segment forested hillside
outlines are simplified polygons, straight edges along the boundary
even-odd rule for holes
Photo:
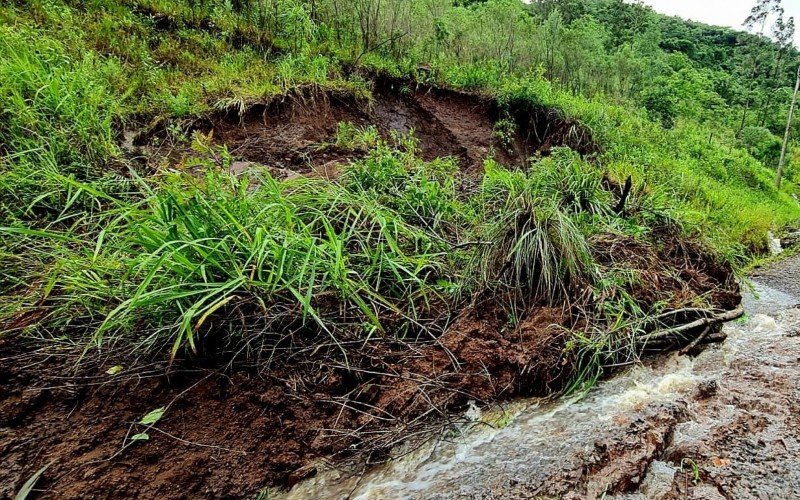
[[[769,253],[770,236],[800,222],[800,124],[793,124],[783,184],[775,186],[776,168],[800,54],[792,45],[794,26],[775,0],[759,0],[743,32],[664,17],[641,5],[614,0],[486,0],[20,0],[0,5],[0,353],[0,380],[9,381],[9,394],[0,401],[1,450],[12,450],[11,466],[0,471],[0,496],[8,496],[47,461],[23,443],[55,451],[46,482],[59,496],[147,496],[188,494],[245,497],[265,486],[287,486],[306,476],[313,461],[363,452],[370,460],[471,401],[486,405],[513,397],[581,392],[610,370],[636,362],[642,354],[696,345],[722,322],[741,315],[735,270]],[[207,472],[177,485],[168,478],[193,467]]]

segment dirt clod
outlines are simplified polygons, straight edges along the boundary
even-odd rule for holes
[[[695,392],[695,399],[707,399],[716,395],[719,388],[716,380],[709,380],[700,383],[697,388]]]

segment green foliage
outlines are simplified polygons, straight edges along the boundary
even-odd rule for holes
[[[565,298],[599,279],[585,235],[614,224],[618,217],[609,210],[610,195],[603,186],[601,172],[565,148],[536,164],[529,174],[508,170],[489,159],[480,190],[466,201],[457,193],[457,165],[453,159],[420,160],[413,139],[396,137],[393,147],[381,141],[362,159],[349,165],[338,182],[302,178],[280,182],[268,176],[238,178],[217,169],[231,160],[228,152],[209,147],[199,135],[193,144],[199,156],[186,162],[191,169],[203,168],[202,176],[178,171],[150,179],[139,179],[127,189],[108,193],[80,181],[62,179],[105,208],[94,217],[83,216],[81,206],[67,207],[66,217],[83,221],[77,226],[52,225],[42,231],[22,226],[1,228],[7,239],[36,257],[31,266],[16,271],[21,281],[48,283],[38,300],[48,303],[48,314],[39,320],[50,332],[68,334],[73,340],[155,352],[212,354],[276,346],[287,335],[300,334],[336,344],[377,335],[409,336],[440,331],[439,308],[457,305],[465,293],[497,292],[511,299],[510,308]],[[19,312],[19,304],[2,303],[0,319],[14,318]]]
[[[374,125],[359,128],[350,122],[339,122],[337,125],[336,142],[336,146],[346,149],[355,150],[367,150],[377,145],[381,139],[377,129]]]
[[[760,37],[659,16],[641,4],[609,0],[434,2],[359,0],[357,9],[342,1],[102,0],[85,3],[36,0],[0,6],[0,225],[4,237],[0,243],[0,323],[30,311],[45,311],[35,325],[20,325],[38,335],[65,335],[102,345],[118,343],[153,351],[184,352],[274,347],[291,335],[337,343],[379,335],[436,334],[467,293],[501,293],[517,305],[557,301],[587,287],[593,289],[605,332],[575,341],[583,357],[599,359],[630,344],[631,320],[646,314],[627,293],[636,277],[599,268],[592,258],[591,236],[607,231],[645,240],[656,227],[700,234],[729,260],[739,263],[766,249],[766,233],[800,219],[796,185],[774,188],[772,171],[798,52]],[[215,110],[244,110],[288,95],[370,98],[370,71],[480,93],[498,102],[495,137],[509,149],[520,127],[510,111],[550,109],[551,125],[573,140],[586,128],[598,149],[589,161],[566,149],[556,149],[524,170],[510,170],[488,159],[484,180],[463,183],[456,158],[420,159],[413,135],[381,138],[376,128],[339,123],[335,146],[358,153],[337,182],[314,179],[276,180],[268,175],[237,178],[220,171],[230,165],[231,153],[194,141],[200,156],[146,175],[116,147],[124,130],[136,124],[167,118],[187,124]],[[624,216],[613,212],[618,187],[630,176],[634,187]],[[746,128],[736,134],[743,115]]]
[[[110,83],[120,76],[121,69],[114,59],[101,59],[90,52],[77,59],[70,57],[61,43],[49,37],[39,37],[34,29],[0,26],[0,104],[2,111],[0,118],[0,141],[5,151],[4,162],[25,163],[54,166],[86,175],[89,169],[100,165],[117,152],[112,132],[111,123],[116,111],[116,99]]]
[[[513,145],[517,127],[514,121],[506,118],[495,121],[493,133],[495,137],[502,146],[508,150],[513,151]]]
[[[38,481],[44,473],[54,462],[50,462],[42,467],[33,474],[22,486],[14,498],[16,500],[26,500],[33,491]]]
[[[660,121],[664,128],[673,128],[677,114],[678,99],[675,95],[672,90],[665,86],[660,86],[654,86],[648,89],[642,94],[640,98],[642,106],[646,108],[652,119]]]
[[[117,237],[98,247],[111,253],[109,260],[121,258],[128,277],[118,285],[124,287],[119,296],[128,297],[111,310],[93,337],[99,343],[105,335],[124,332],[134,324],[149,334],[140,340],[150,347],[171,343],[173,356],[184,344],[196,351],[196,337],[216,311],[253,308],[264,312],[267,331],[307,327],[330,335],[335,339],[350,332],[384,332],[380,317],[397,313],[415,322],[415,308],[437,296],[435,283],[447,275],[434,240],[368,198],[320,181],[300,181],[284,185],[268,177],[258,179],[257,185],[210,171],[200,180],[181,174],[168,178],[138,206],[126,208],[120,219],[115,219]],[[250,329],[231,324],[228,335],[248,335]],[[337,309],[332,311],[326,297],[336,298]],[[214,327],[227,330],[224,322]],[[101,250],[100,260],[108,256]]]
[[[456,198],[456,182],[455,175],[459,167],[455,160],[447,158],[438,158],[430,162],[422,162],[415,153],[416,144],[414,140],[408,138],[396,138],[400,143],[401,148],[396,149],[382,142],[363,159],[355,162],[348,167],[343,176],[343,183],[350,191],[368,193],[379,202],[395,210],[406,220],[433,230],[441,231],[442,227],[450,225],[460,216],[464,214],[461,205]]]
[[[541,196],[552,199],[559,208],[573,214],[585,214],[595,216],[606,216],[610,215],[612,204],[610,193],[602,186],[602,173],[582,159],[579,155],[568,148],[556,148],[549,157],[542,160],[536,165],[534,170],[528,175],[533,183],[532,187],[533,191]]]
[[[753,157],[759,160],[764,164],[770,166],[777,166],[780,155],[782,141],[767,129],[763,127],[746,127],[741,134],[741,140],[743,145]]]

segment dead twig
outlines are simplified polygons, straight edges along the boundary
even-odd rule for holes
[[[690,344],[685,347],[680,351],[680,355],[685,355],[692,351],[695,347],[703,341],[711,330],[711,325],[705,327],[705,328]]]

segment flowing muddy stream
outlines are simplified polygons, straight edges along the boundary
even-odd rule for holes
[[[754,276],[754,291],[745,298],[747,317],[725,326],[726,342],[711,346],[695,358],[676,354],[651,360],[601,383],[584,398],[545,402],[518,402],[501,413],[482,415],[476,410],[469,412],[474,423],[360,476],[329,470],[299,484],[287,494],[286,498],[516,498],[523,497],[600,498],[794,498],[800,496],[800,336],[800,256],[785,260]]]

